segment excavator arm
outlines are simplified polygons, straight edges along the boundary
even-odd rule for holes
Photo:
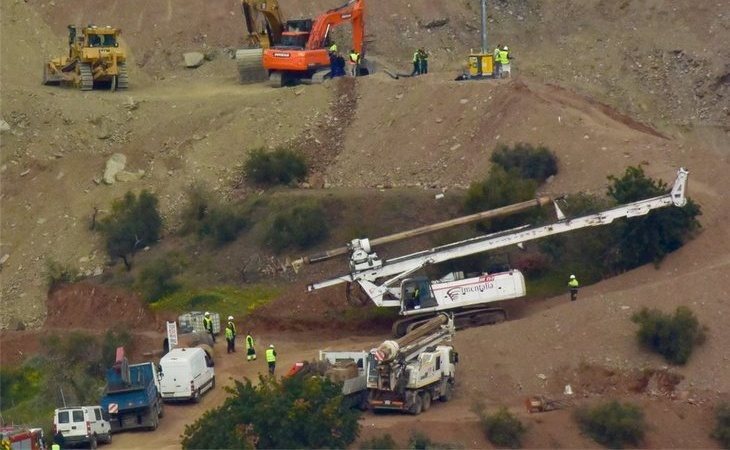
[[[328,11],[315,19],[306,48],[312,50],[323,48],[331,28],[348,22],[352,24],[352,48],[362,55],[364,36],[364,0],[350,0],[346,4]]]
[[[260,1],[254,0],[241,0],[241,6],[248,35],[247,39],[250,47],[269,48],[279,43],[284,29],[284,21],[277,0]]]

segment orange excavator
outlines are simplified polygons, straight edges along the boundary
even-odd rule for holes
[[[263,65],[269,76],[270,84],[275,87],[290,85],[298,82],[319,83],[332,76],[332,64],[336,59],[329,51],[330,40],[329,35],[333,28],[346,23],[352,23],[352,48],[361,55],[359,75],[367,75],[369,72],[364,63],[364,0],[350,0],[346,4],[328,11],[313,20],[307,19],[296,21],[287,21],[287,30],[283,32],[280,41],[263,52]]]

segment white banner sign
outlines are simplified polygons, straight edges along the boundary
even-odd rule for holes
[[[167,334],[169,346],[170,351],[178,345],[178,339],[176,322],[167,322]]]

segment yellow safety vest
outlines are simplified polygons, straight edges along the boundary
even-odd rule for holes
[[[234,338],[234,334],[233,330],[229,327],[226,327],[225,331],[226,339],[231,340]]]
[[[246,348],[249,349],[254,347],[254,340],[251,335],[247,335],[246,340]]]
[[[204,317],[203,320],[204,327],[206,331],[212,331],[212,319],[208,317]]]
[[[510,60],[509,59],[509,52],[504,50],[499,51],[498,60],[501,64],[509,64]]]
[[[358,63],[360,58],[360,57],[359,53],[355,52],[349,54],[349,57],[352,63]]]
[[[274,362],[276,361],[276,357],[275,350],[272,348],[268,348],[266,351],[266,361],[269,362]]]
[[[334,53],[338,51],[338,49],[336,44],[332,44],[329,48],[329,51]]]
[[[228,323],[229,329],[230,327],[234,335],[236,334],[236,327],[234,322],[233,321],[229,321]]]
[[[568,286],[571,288],[577,288],[579,287],[579,283],[577,279],[570,279],[569,283],[568,281]]]

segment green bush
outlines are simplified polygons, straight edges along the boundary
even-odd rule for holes
[[[718,440],[725,449],[730,449],[730,403],[724,403],[717,406],[716,417],[716,425],[711,436]]]
[[[81,278],[78,270],[70,265],[64,265],[53,259],[47,258],[45,267],[46,279],[49,287],[49,291],[52,291],[61,285],[76,282]]]
[[[0,410],[5,410],[13,407],[32,398],[41,391],[42,383],[42,372],[36,368],[27,366],[22,366],[18,368],[0,368]]]
[[[521,178],[516,172],[508,172],[498,166],[493,166],[490,170],[488,177],[481,182],[472,183],[469,188],[465,199],[464,210],[468,213],[474,213],[509,205],[535,198],[537,183],[533,180]],[[539,210],[530,212],[512,215],[508,217],[482,222],[480,227],[487,231],[494,231],[513,227],[524,224],[527,219],[534,218],[539,214]]]
[[[498,446],[514,448],[520,448],[522,437],[526,431],[525,427],[518,418],[513,415],[506,407],[500,407],[495,413],[491,414],[480,413],[480,421],[486,436],[489,441]]]
[[[303,156],[299,153],[285,148],[280,147],[271,152],[266,151],[264,148],[258,148],[251,151],[249,157],[244,166],[244,170],[246,177],[256,183],[273,185],[274,184],[288,184],[293,181],[298,181],[303,179],[307,174],[307,165]]]
[[[176,280],[176,276],[183,272],[183,262],[175,255],[169,255],[164,258],[157,259],[148,264],[142,269],[136,282],[136,286],[142,293],[145,299],[149,302],[154,302],[178,290],[182,287],[181,283]]]
[[[497,147],[491,157],[492,162],[501,166],[506,171],[515,171],[523,178],[535,180],[540,183],[544,182],[547,178],[558,173],[556,156],[547,147],[543,146],[533,147],[532,145],[524,143],[517,143],[511,148],[503,144]]]
[[[356,409],[347,408],[343,403],[341,385],[321,377],[292,377],[279,379],[261,376],[256,386],[249,380],[235,382],[235,386],[226,389],[231,395],[221,407],[209,411],[191,425],[186,426],[182,440],[182,448],[187,449],[252,448],[345,448],[355,440],[359,432],[359,417],[361,412]]]
[[[616,401],[589,408],[579,408],[576,412],[575,417],[582,430],[598,443],[610,448],[622,448],[627,445],[636,446],[640,445],[645,433],[646,426],[643,413],[638,406],[628,403],[620,403]]]
[[[155,195],[143,189],[138,197],[129,191],[123,198],[113,202],[111,214],[101,221],[100,229],[106,238],[106,246],[109,255],[114,258],[121,258],[128,270],[132,269],[129,257],[142,248],[153,244],[159,240],[162,227],[162,219],[158,210],[158,200]]]
[[[229,205],[215,200],[202,184],[196,184],[187,190],[187,204],[182,212],[182,234],[194,232],[201,238],[210,238],[217,245],[223,245],[236,239],[240,233],[247,225],[246,215],[239,206]]]
[[[307,202],[292,207],[277,214],[274,218],[264,238],[264,243],[278,252],[284,249],[295,246],[302,249],[308,248],[320,242],[327,237],[329,230],[324,211],[318,203],[311,203]]]
[[[676,364],[686,364],[696,344],[701,344],[704,340],[705,334],[693,312],[685,306],[681,306],[676,309],[674,315],[666,314],[658,310],[644,308],[632,316],[631,320],[640,326],[637,335],[639,342],[650,349],[662,355],[669,362]]]
[[[702,215],[700,206],[688,198],[687,204],[681,208],[671,206],[650,212],[645,216],[620,221],[620,227],[617,233],[618,256],[616,264],[618,270],[627,270],[651,262],[658,263],[667,254],[681,247],[694,230],[701,228],[696,216]],[[646,176],[642,167],[628,167],[622,177],[609,176],[610,185],[608,189],[608,195],[620,204],[632,202],[665,194],[669,189],[663,181],[656,181]]]
[[[367,440],[362,441],[360,447],[361,450],[394,450],[400,448],[396,443],[390,434],[386,434],[379,437],[374,437]]]

